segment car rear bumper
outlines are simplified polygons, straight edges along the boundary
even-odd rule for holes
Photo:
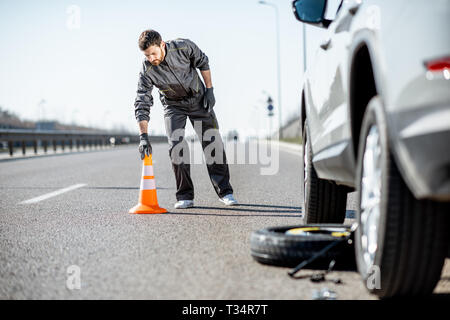
[[[418,199],[428,198],[440,201],[450,201],[450,104],[446,105],[432,106],[426,106],[394,114],[390,117],[393,122],[390,127],[395,129],[391,132],[391,140],[396,147],[393,149],[400,170],[406,182],[413,193]]]

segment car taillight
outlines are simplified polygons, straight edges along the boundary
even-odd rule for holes
[[[425,65],[428,71],[435,72],[444,71],[445,69],[450,70],[450,55],[449,57],[445,57],[429,61],[425,62]]]

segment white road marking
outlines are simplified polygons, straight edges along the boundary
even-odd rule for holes
[[[87,184],[77,184],[75,185],[69,186],[69,187],[57,190],[53,192],[42,195],[31,199],[20,202],[19,204],[29,204],[36,203],[49,198],[54,197],[61,194],[80,188],[85,186]]]

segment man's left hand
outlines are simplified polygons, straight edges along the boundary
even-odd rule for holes
[[[208,112],[211,112],[215,104],[215,99],[213,91],[213,87],[209,88],[206,88],[203,101],[204,107],[204,108],[208,110]]]

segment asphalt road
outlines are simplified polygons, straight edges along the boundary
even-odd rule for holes
[[[151,215],[132,215],[127,212],[138,201],[141,165],[135,146],[98,151],[21,159],[0,162],[0,299],[311,299],[313,292],[326,286],[336,292],[339,299],[375,299],[365,290],[357,271],[342,271],[330,273],[330,278],[341,278],[344,284],[314,283],[307,279],[293,280],[286,275],[289,269],[262,265],[253,260],[250,254],[249,235],[254,230],[269,226],[302,224],[301,211],[300,158],[298,153],[281,149],[279,160],[279,169],[275,175],[261,175],[262,164],[230,164],[231,182],[240,205],[235,207],[226,207],[219,202],[209,180],[205,165],[192,165],[191,171],[195,186],[195,209],[173,210],[175,199],[175,181],[169,160],[166,144],[153,145],[155,174],[159,204],[169,210],[169,214]],[[81,289],[69,290],[66,285],[68,268],[74,265],[80,268]],[[448,258],[436,293],[450,293],[450,266]],[[23,202],[72,186],[76,186],[66,192],[31,203]],[[354,195],[350,195],[348,205],[349,217],[354,209]],[[299,276],[311,274],[313,270],[303,270]]]

